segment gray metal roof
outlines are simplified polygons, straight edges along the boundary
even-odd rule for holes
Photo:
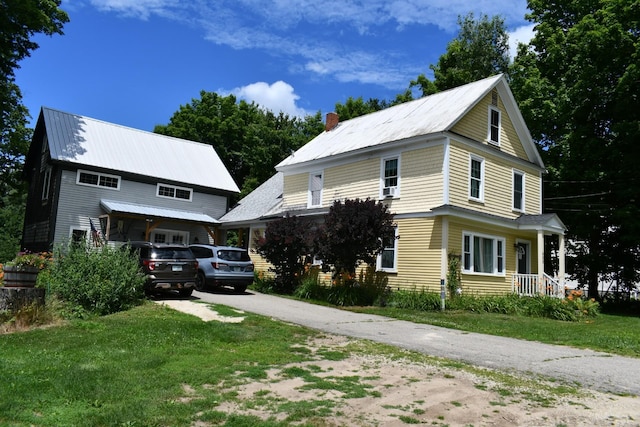
[[[135,129],[65,112],[43,107],[41,113],[44,119],[51,157],[55,161],[66,162],[124,173],[131,173],[189,185],[194,185],[232,192],[240,192],[228,171],[211,145],[194,142]]]
[[[219,224],[219,221],[208,215],[202,213],[180,210],[128,203],[111,200],[101,199],[100,204],[107,213],[122,213],[133,214],[151,217],[157,217],[171,219],[175,219],[194,222],[213,224]]]
[[[276,173],[248,195],[242,199],[227,213],[220,218],[221,223],[240,223],[244,221],[250,221],[258,219],[272,211],[281,204],[284,182],[282,173]]]
[[[524,145],[530,161],[543,166],[542,161],[521,116],[504,76],[500,74],[458,87],[352,119],[341,122],[333,129],[322,133],[277,165],[275,169],[282,171],[294,166],[382,145],[386,143],[405,140],[409,138],[445,132],[449,130],[487,94],[494,88],[498,87],[509,114]]]

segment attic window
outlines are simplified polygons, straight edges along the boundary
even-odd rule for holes
[[[191,201],[192,197],[192,189],[180,187],[164,184],[157,184],[157,196],[162,197],[178,199],[182,200]]]
[[[489,109],[489,120],[488,139],[489,143],[496,145],[500,145],[501,114],[497,108],[491,107]]]
[[[77,179],[76,183],[80,185],[94,186],[99,187],[103,187],[111,189],[119,190],[120,178],[119,176],[105,174],[86,171],[82,170],[77,170]]]

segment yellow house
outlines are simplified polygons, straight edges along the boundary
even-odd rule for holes
[[[517,292],[523,294],[560,294],[564,287],[564,223],[554,214],[543,214],[542,197],[542,178],[545,168],[503,74],[485,79],[343,122],[333,112],[327,115],[326,130],[276,166],[277,173],[220,219],[222,228],[243,228],[249,248],[254,244],[251,237],[262,231],[269,220],[288,214],[319,216],[327,212],[333,201],[358,198],[380,200],[395,214],[398,239],[378,257],[377,269],[388,273],[391,288],[439,290],[447,275],[451,255],[459,257],[461,292],[483,294]],[[555,275],[545,273],[545,258],[554,260]],[[267,266],[254,252],[253,257],[258,267],[266,270]]]

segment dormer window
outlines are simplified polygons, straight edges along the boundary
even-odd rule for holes
[[[496,145],[500,145],[500,138],[501,118],[501,114],[499,110],[493,106],[489,108],[489,122],[488,139],[489,143]]]

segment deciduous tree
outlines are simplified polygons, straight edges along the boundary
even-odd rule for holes
[[[640,179],[637,172],[640,155],[640,101],[640,27],[640,0],[555,1],[529,0],[528,5],[531,13],[527,18],[536,24],[536,33],[528,46],[521,48],[511,71],[512,87],[533,136],[539,143],[550,172],[545,183],[545,206],[548,211],[559,213],[569,229],[570,242],[577,243],[574,274],[581,282],[588,285],[590,295],[598,295],[598,280],[604,278],[615,278],[628,285],[637,280],[640,269]]]
[[[324,263],[334,266],[334,273],[339,274],[345,272],[351,274],[354,278],[357,267],[362,263],[375,265],[377,255],[381,253],[384,248],[384,242],[392,241],[396,238],[395,231],[394,217],[385,204],[368,199],[349,199],[342,201],[336,201],[330,208],[319,236],[317,256],[322,259]]]

